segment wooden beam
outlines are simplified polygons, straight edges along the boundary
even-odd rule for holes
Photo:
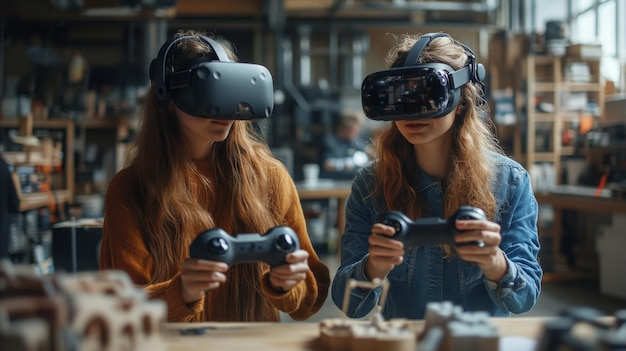
[[[294,10],[310,10],[312,9],[317,10],[324,9],[328,10],[334,5],[335,1],[333,0],[285,0],[284,3],[285,10],[289,11]]]
[[[257,15],[261,15],[262,11],[262,0],[242,0],[234,1],[212,0],[179,0],[176,7],[178,16],[190,16],[223,15],[244,16]]]

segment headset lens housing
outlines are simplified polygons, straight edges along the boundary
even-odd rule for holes
[[[373,73],[367,76],[363,81],[361,91],[363,111],[368,118],[376,120],[398,120],[432,118],[444,116],[453,110],[458,103],[460,94],[459,89],[455,89],[449,72],[453,71],[449,66],[442,64],[426,64],[421,66],[399,67]]]
[[[202,63],[185,70],[179,71],[172,74],[170,87],[175,104],[184,112],[193,116],[207,118],[233,120],[249,120],[262,119],[270,116],[273,110],[274,104],[273,96],[274,92],[272,75],[266,67],[257,64],[212,61]]]

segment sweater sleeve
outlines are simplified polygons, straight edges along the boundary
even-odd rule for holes
[[[301,248],[309,253],[308,263],[310,270],[304,280],[287,292],[280,293],[271,288],[269,284],[269,269],[264,275],[262,282],[262,287],[267,297],[276,308],[286,313],[295,320],[304,320],[309,318],[321,308],[327,297],[330,281],[329,269],[319,258],[312,245],[307,232],[305,219],[294,182],[286,171],[282,168],[275,178],[275,197],[276,205],[286,222],[298,235]]]
[[[105,213],[103,225],[103,234],[100,252],[99,265],[101,270],[114,269],[125,271],[136,285],[142,287],[151,298],[164,300],[168,307],[168,322],[180,322],[197,320],[202,312],[203,299],[192,305],[185,304],[181,295],[181,281],[179,273],[170,280],[154,284],[148,284],[151,280],[151,273],[155,263],[144,243],[140,230],[129,209],[128,195],[131,191],[126,170],[122,170],[110,182],[106,193],[105,204]]]

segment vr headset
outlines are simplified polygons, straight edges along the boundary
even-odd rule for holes
[[[406,58],[402,67],[397,67],[373,73],[367,76],[362,83],[361,92],[363,111],[368,118],[375,120],[399,120],[420,119],[441,117],[446,115],[456,108],[460,100],[460,87],[470,82],[476,82],[481,84],[485,76],[485,69],[483,65],[476,63],[476,57],[469,47],[457,42],[465,49],[469,58],[467,65],[458,71],[446,64],[440,63],[433,63],[417,64],[419,57],[425,46],[438,37],[452,37],[444,33],[431,33],[422,36],[414,45]]]
[[[233,120],[245,120],[262,119],[270,116],[274,107],[272,75],[266,67],[256,64],[234,62],[230,60],[222,46],[212,39],[204,36],[184,36],[167,41],[160,49],[157,58],[153,59],[150,66],[150,79],[154,81],[156,97],[159,101],[166,101],[171,97],[178,108],[186,113],[197,117]],[[211,47],[217,57],[218,61],[211,61],[207,58],[193,61],[185,68],[176,70],[172,67],[167,58],[170,50],[178,41],[199,38]]]

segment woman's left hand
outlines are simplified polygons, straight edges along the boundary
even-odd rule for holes
[[[499,247],[501,241],[500,226],[496,223],[485,220],[456,220],[456,227],[461,233],[455,236],[455,240],[457,244],[468,243],[475,241],[482,241],[485,246],[473,245],[457,245],[456,249],[461,259],[470,262],[476,263],[481,269],[486,278],[497,283],[506,273],[507,269],[507,262],[505,258],[504,253]]]
[[[309,252],[303,250],[298,250],[288,254],[285,258],[287,263],[279,266],[273,267],[270,272],[269,277],[270,284],[276,291],[288,291],[300,282],[306,278],[306,275],[309,270],[308,261]]]

